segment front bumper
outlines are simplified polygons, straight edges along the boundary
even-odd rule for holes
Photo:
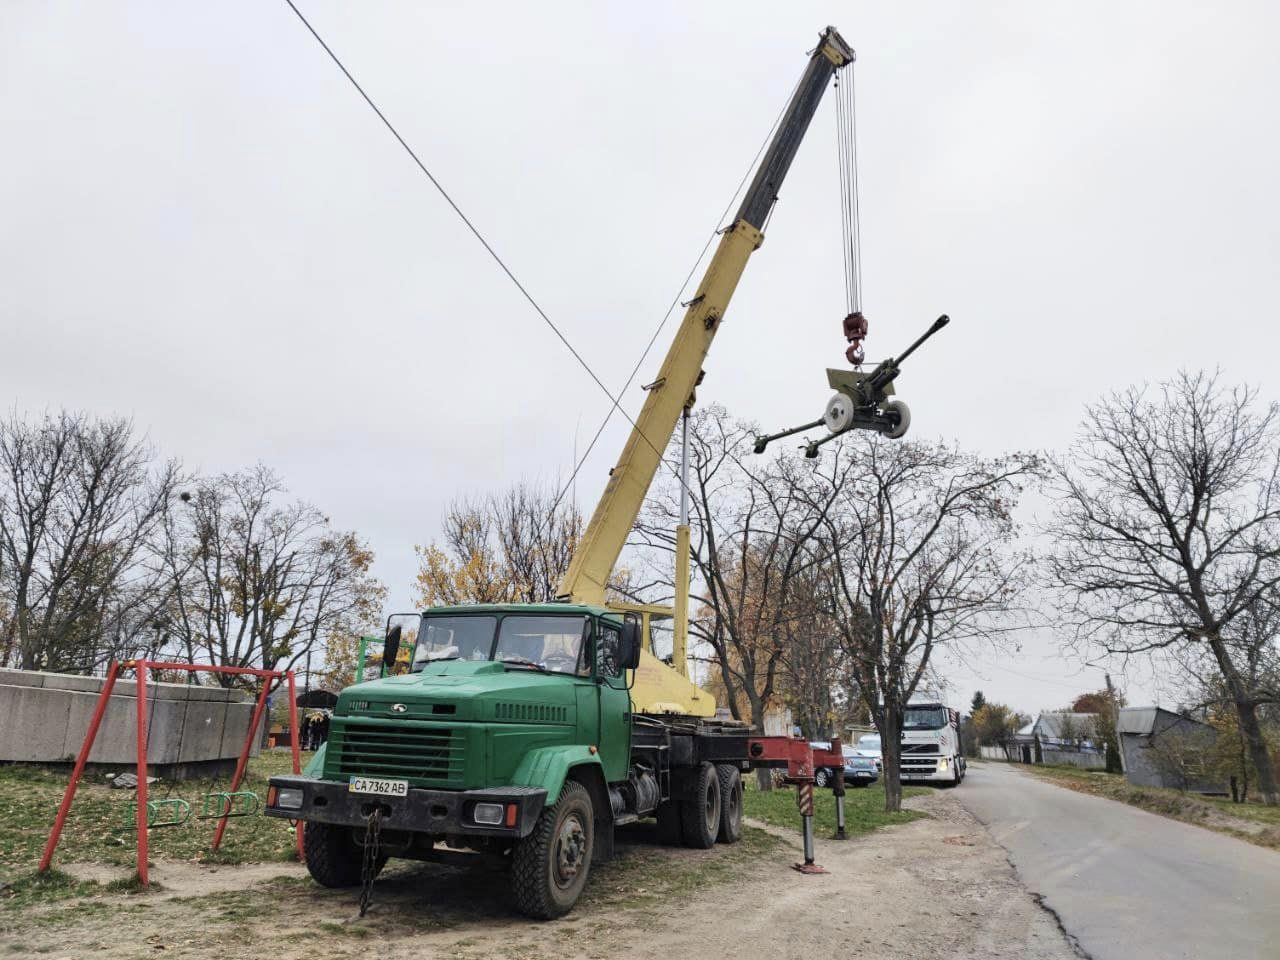
[[[546,803],[546,791],[540,788],[516,786],[463,791],[410,788],[404,798],[351,793],[344,782],[289,775],[270,778],[265,814],[274,817],[362,828],[375,809],[382,809],[381,829],[429,834],[434,836],[457,835],[522,838],[531,833]],[[477,824],[471,816],[477,803],[502,804],[505,810],[515,806],[514,815],[505,815],[502,826]],[[298,809],[278,806],[278,793],[282,789],[302,790],[302,804]]]
[[[844,777],[846,781],[864,781],[873,782],[878,778],[879,774],[878,770],[866,768],[860,768],[856,769],[844,768]]]
[[[954,780],[956,766],[954,762],[949,762],[944,767],[939,759],[932,761],[927,765],[918,761],[910,766],[904,765],[900,766],[900,780],[916,782],[950,782]]]

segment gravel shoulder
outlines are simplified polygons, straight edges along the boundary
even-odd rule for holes
[[[357,918],[354,892],[318,889],[295,865],[209,866],[186,862],[158,863],[154,873],[165,889],[145,895],[107,895],[39,907],[0,934],[0,955],[122,959],[142,957],[301,960],[377,957],[382,960],[437,957],[548,960],[626,956],[649,960],[668,960],[675,955],[763,957],[825,955],[904,960],[934,957],[958,960],[1065,960],[1076,956],[1051,915],[1022,887],[1001,848],[957,800],[959,791],[935,792],[908,802],[929,816],[841,843],[819,836],[816,859],[831,872],[823,876],[801,876],[789,868],[799,857],[798,837],[776,828],[750,830],[744,844],[702,852],[656,846],[649,828],[626,830],[620,859],[594,875],[587,900],[566,919],[532,923],[512,913],[502,873],[419,864],[398,865],[377,883],[375,906],[364,919]]]

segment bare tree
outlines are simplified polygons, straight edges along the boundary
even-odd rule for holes
[[[1019,454],[989,460],[966,454],[946,445],[861,438],[831,447],[830,464],[812,475],[817,497],[835,497],[835,509],[825,512],[821,531],[829,606],[859,692],[881,735],[887,810],[901,809],[900,748],[904,709],[941,649],[964,656],[976,642],[991,642],[1007,636],[1015,625],[1011,618],[1029,560],[1015,545],[1016,529],[1012,514],[1024,483],[1039,476],[1036,457]]]
[[[175,462],[157,463],[152,450],[126,419],[94,420],[83,414],[65,412],[30,422],[14,414],[0,424],[0,606],[8,611],[0,627],[0,663],[16,663],[25,669],[90,671],[112,657],[132,654],[145,646],[153,612],[163,600],[163,581],[154,562],[156,542],[180,471]]]
[[[373,555],[354,533],[335,530],[318,509],[303,502],[278,503],[285,491],[278,477],[264,466],[203,481],[170,518],[166,566],[172,591],[165,613],[165,641],[190,660],[231,666],[286,670],[295,668],[311,652],[321,650],[327,638],[357,633],[378,617],[385,592],[370,572]],[[225,685],[234,685],[234,677],[218,678]]]
[[[1274,693],[1255,687],[1241,664],[1239,645],[1247,633],[1250,611],[1280,587],[1280,408],[1273,404],[1258,409],[1256,390],[1220,386],[1217,374],[1183,372],[1153,392],[1137,387],[1113,394],[1087,409],[1081,435],[1066,457],[1054,463],[1060,501],[1050,529],[1059,545],[1050,569],[1064,615],[1075,624],[1077,641],[1127,656],[1177,648],[1203,646],[1221,675],[1235,708],[1257,772],[1260,793],[1266,803],[1277,803],[1276,778],[1258,720],[1258,708]]]
[[[690,422],[691,565],[695,582],[691,592],[690,636],[712,650],[712,664],[733,716],[762,730],[766,709],[779,700],[791,643],[805,631],[814,628],[821,611],[804,597],[804,579],[811,576],[820,559],[813,551],[814,537],[838,497],[839,479],[835,478],[825,494],[809,489],[809,468],[788,453],[771,460],[755,458],[751,452],[756,431],[752,424],[734,420],[722,406],[712,405],[694,412]],[[664,557],[658,577],[669,589],[677,518],[678,483],[668,478],[652,492],[636,527],[633,542]],[[765,770],[759,780],[763,790],[772,785]]]

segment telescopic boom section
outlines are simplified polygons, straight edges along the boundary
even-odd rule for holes
[[[640,510],[683,409],[690,404],[707,354],[750,256],[763,240],[763,227],[800,144],[835,72],[853,61],[854,52],[831,26],[824,31],[731,226],[726,229],[652,386],[648,390],[644,405],[557,592],[559,597],[582,603],[603,604],[607,582]]]

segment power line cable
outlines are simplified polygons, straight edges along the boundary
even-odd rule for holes
[[[618,401],[591,367],[525,287],[423,162],[417,154],[302,13],[292,0],[285,0],[286,3],[410,157],[527,301],[593,380],[616,406]]]

